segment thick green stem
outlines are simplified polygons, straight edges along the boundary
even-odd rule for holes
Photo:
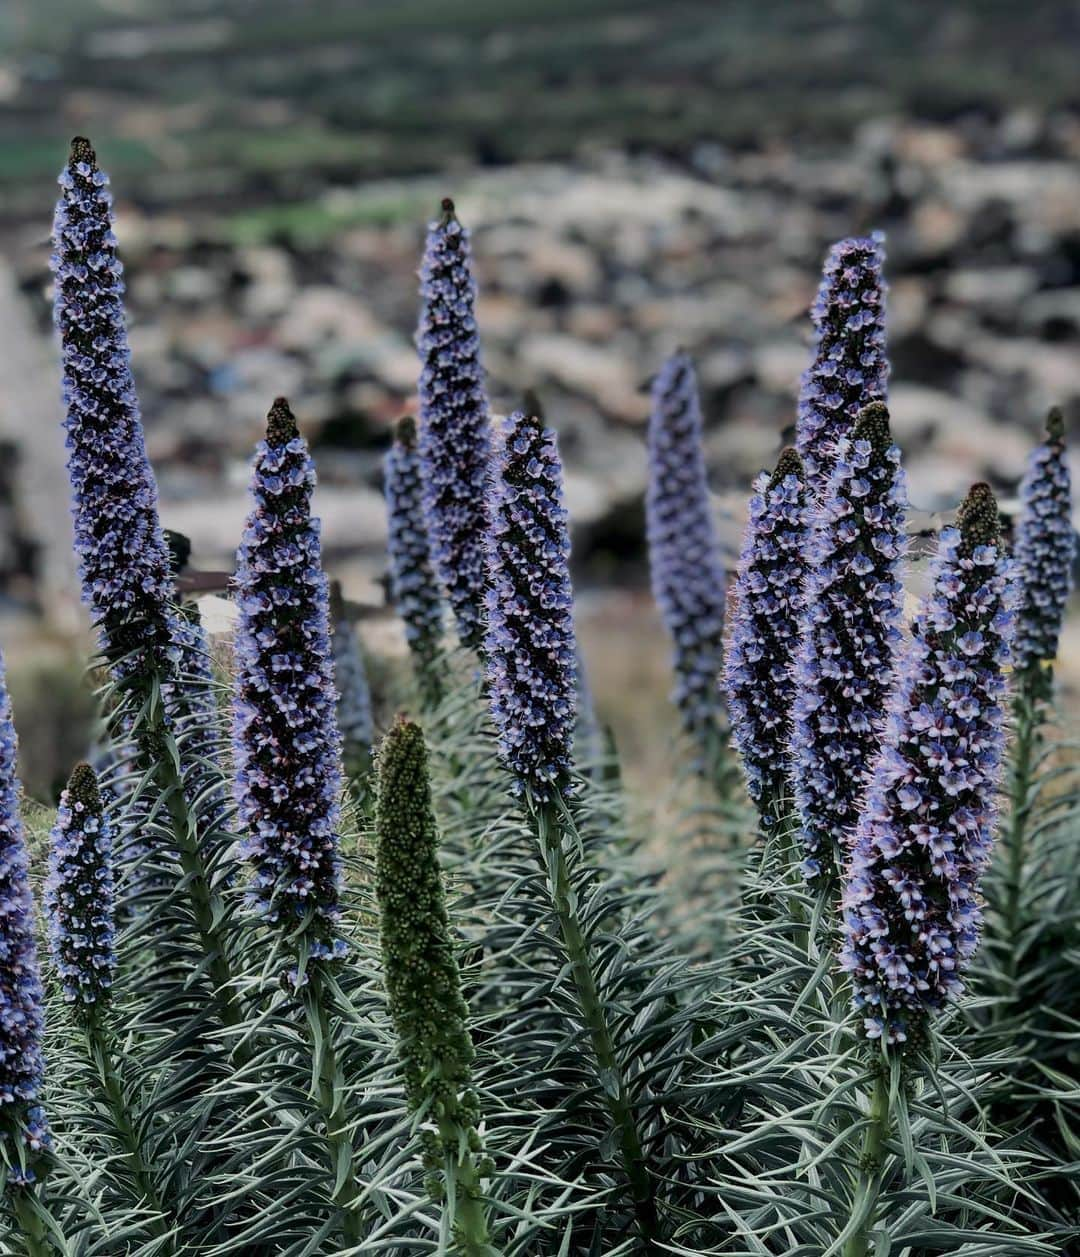
[[[171,752],[171,735],[166,725],[160,700],[152,706],[142,727],[138,732],[143,753],[151,764],[154,779],[168,813],[172,831],[196,928],[207,959],[207,969],[224,1024],[231,1029],[240,1026],[244,1019],[235,986],[222,926],[225,916],[220,896],[214,891],[203,851],[200,845],[197,823],[186,796],[183,779]],[[247,1059],[248,1053],[236,1045],[233,1056],[239,1060]]]
[[[704,731],[702,739],[701,771],[705,778],[711,781],[718,799],[722,803],[727,803],[733,795],[739,772],[737,764],[731,752],[728,731],[715,722],[711,722]]]
[[[442,671],[447,665],[442,657],[430,660],[424,660],[414,656],[414,671],[421,708],[425,714],[429,715],[437,710],[446,694]]]
[[[49,1237],[44,1214],[44,1206],[33,1192],[23,1189],[17,1189],[12,1192],[12,1204],[17,1230],[27,1257],[54,1257],[56,1249]]]
[[[870,1257],[873,1248],[872,1233],[876,1218],[878,1196],[882,1185],[885,1150],[891,1124],[889,1075],[886,1069],[879,1067],[875,1072],[867,1126],[862,1147],[854,1208],[860,1212],[861,1221],[845,1243],[842,1257]]]
[[[330,1172],[334,1180],[331,1198],[340,1218],[343,1239],[348,1250],[360,1244],[363,1233],[363,1222],[359,1199],[359,1188],[355,1174],[353,1142],[345,1111],[343,1078],[333,1041],[328,1006],[329,995],[317,971],[310,972],[308,984],[304,989],[304,1006],[312,1053],[315,1060],[315,1096],[325,1127]]]
[[[462,1132],[457,1123],[444,1119],[439,1122],[440,1139],[447,1150],[446,1157],[445,1178],[448,1194],[452,1183],[453,1231],[456,1257],[499,1257],[498,1251],[491,1246],[488,1229],[486,1208],[481,1176],[475,1155],[468,1147],[458,1155]]]
[[[376,798],[375,780],[370,753],[364,765],[346,764],[346,780],[350,796],[355,807],[356,827],[362,834],[366,833],[374,823]]]
[[[564,844],[565,818],[557,803],[546,803],[536,810],[537,833],[548,874],[550,890],[587,1031],[599,1066],[609,1111],[617,1133],[623,1167],[630,1185],[635,1213],[643,1240],[650,1251],[655,1251],[659,1228],[653,1184],[647,1168],[627,1086],[617,1055],[593,968],[589,946],[579,921]]]
[[[121,1147],[133,1180],[140,1194],[156,1215],[151,1225],[154,1234],[164,1241],[157,1251],[164,1254],[173,1254],[177,1251],[165,1210],[130,1113],[116,1056],[112,1050],[111,1037],[102,1015],[95,1011],[90,1017],[85,1028],[88,1053],[96,1073],[103,1097],[108,1108],[117,1141]]]
[[[804,935],[806,955],[812,966],[815,958],[812,920],[800,893],[806,885],[801,866],[803,850],[797,836],[799,822],[793,798],[788,794],[782,794],[769,801],[762,823],[761,869],[766,882],[778,881],[784,884],[783,895],[753,896],[748,903],[770,919],[780,918],[785,927],[789,924]]]

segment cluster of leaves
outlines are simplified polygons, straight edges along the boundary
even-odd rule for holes
[[[102,644],[104,751],[75,769],[53,825],[44,898],[48,946],[39,949],[14,770],[14,731],[0,686],[0,1185],[7,1251],[39,1257],[428,1253],[481,1257],[825,1257],[1051,1255],[1076,1241],[1076,866],[1080,805],[1070,744],[1050,735],[1052,688],[1044,666],[1025,666],[1015,692],[1010,811],[1001,858],[990,862],[1012,580],[990,491],[977,485],[940,541],[931,590],[897,661],[903,484],[881,397],[886,376],[878,242],[844,242],[829,254],[796,451],[760,480],[736,580],[726,675],[733,732],[750,791],[739,798],[719,699],[723,563],[709,519],[698,403],[688,362],[677,357],[654,390],[650,502],[656,586],[672,636],[694,806],[671,822],[681,869],[657,877],[610,747],[593,735],[575,755],[574,730],[592,722],[574,628],[558,441],[536,413],[519,412],[492,434],[483,387],[466,236],[449,204],[430,231],[422,279],[420,431],[402,426],[388,464],[391,585],[407,628],[415,675],[398,696],[424,719],[395,721],[374,753],[370,700],[346,599],[328,587],[310,502],[315,467],[287,403],[275,401],[253,463],[251,511],[237,552],[235,679],[218,682],[198,618],[176,604],[130,377],[105,179],[87,142],[77,141],[64,177],[56,260],[81,573]],[[1027,542],[1042,595],[1027,600],[1048,643],[1066,591],[1068,484],[1057,427],[1033,464]],[[980,878],[989,861],[984,945],[973,966]],[[444,593],[462,645],[444,641]],[[965,967],[973,997],[947,1007]],[[683,910],[692,883],[700,921]]]

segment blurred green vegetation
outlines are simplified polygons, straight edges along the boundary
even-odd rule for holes
[[[97,705],[87,676],[85,661],[73,651],[56,650],[41,658],[10,659],[7,679],[19,738],[19,775],[27,796],[47,805],[55,805],[75,763],[86,757],[98,719]]]
[[[1080,10],[1064,0],[960,0],[943,6],[935,0],[839,0],[810,4],[782,0],[490,0],[318,0],[6,0],[0,8],[0,69],[10,81],[0,116],[0,183],[7,217],[28,215],[40,205],[39,180],[52,178],[73,130],[89,132],[130,195],[165,202],[230,199],[250,206],[305,199],[322,187],[374,177],[571,156],[584,145],[658,149],[677,158],[705,140],[734,145],[840,142],[865,118],[899,110],[946,121],[967,110],[997,111],[1017,105],[1076,106],[1075,62]]]
[[[430,211],[432,196],[395,196],[377,190],[368,196],[362,193],[340,203],[321,200],[251,208],[221,218],[218,223],[217,237],[239,246],[259,245],[275,238],[287,237],[301,247],[318,246],[344,229],[359,227],[382,227],[404,222],[421,222]]]

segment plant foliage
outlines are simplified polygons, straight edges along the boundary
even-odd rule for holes
[[[556,437],[530,406],[491,432],[480,367],[468,238],[448,201],[429,230],[422,272],[420,425],[401,424],[387,466],[391,583],[414,671],[392,683],[394,701],[423,707],[424,728],[401,716],[375,748],[378,728],[346,599],[330,597],[312,499],[316,466],[287,401],[275,400],[253,462],[250,513],[238,544],[233,675],[220,679],[196,609],[179,604],[131,376],[107,180],[81,137],[60,179],[55,264],[76,542],[83,593],[97,632],[103,745],[73,772],[55,818],[24,809],[49,840],[48,860],[31,863],[23,831],[9,701],[0,694],[0,1247],[20,1257],[376,1257],[1053,1257],[1079,1243],[1078,764],[1051,678],[1073,553],[1063,423],[1055,417],[1026,477],[1015,562],[1006,555],[993,495],[976,485],[943,531],[918,614],[903,625],[905,487],[886,415],[882,251],[877,237],[840,242],[826,262],[794,448],[756,482],[738,575],[726,595],[705,486],[701,415],[689,359],[678,354],[657,378],[651,439],[650,527],[655,589],[673,639],[686,754],[652,815],[624,788],[616,752],[601,741],[575,640],[569,530]],[[1020,667],[1008,672],[1015,582],[1019,587]],[[458,645],[444,638],[443,602],[452,609]],[[1009,798],[998,836],[1001,774]]]

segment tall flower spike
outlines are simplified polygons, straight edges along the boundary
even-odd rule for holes
[[[830,248],[824,264],[823,277],[811,314],[815,330],[813,360],[802,378],[797,412],[796,445],[803,460],[809,497],[818,498],[824,496],[840,439],[848,433],[858,412],[872,401],[885,400],[888,370],[884,316],[885,286],[882,276],[884,257],[880,232],[868,237],[841,240]]]
[[[444,199],[442,217],[430,225],[420,274],[422,303],[417,343],[422,365],[419,383],[420,411],[419,447],[426,517],[436,571],[448,597],[462,643],[476,649],[482,644],[483,628],[481,618],[485,581],[485,488],[488,469],[490,431],[474,308],[476,290],[470,267],[469,233],[458,222],[452,201]]]
[[[111,221],[111,200],[107,176],[99,170],[90,142],[79,137],[72,141],[70,160],[60,177],[61,195],[56,208],[51,265],[55,276],[54,317],[61,337],[69,474],[72,486],[75,542],[83,593],[101,633],[103,647],[113,665],[128,656],[120,671],[135,672],[148,661],[175,657],[167,608],[172,596],[169,555],[158,519],[156,483],[148,461],[131,370],[122,299],[124,289]]]
[[[252,474],[253,509],[248,516],[238,556],[234,590],[239,609],[235,638],[237,669],[233,722],[238,812],[248,834],[243,850],[253,866],[250,899],[267,921],[291,936],[300,926],[307,955],[317,959],[338,953],[333,931],[339,914],[338,802],[340,791],[340,750],[329,628],[327,581],[322,569],[319,522],[311,517],[310,500],[315,481],[314,466],[286,401],[279,397],[268,412],[266,438],[257,445]]]
[[[777,820],[777,809],[788,792],[790,724],[795,691],[791,671],[798,638],[803,552],[808,530],[802,464],[794,448],[783,451],[771,476],[764,471],[755,483],[729,617],[730,629],[724,677],[734,742],[742,760],[748,791],[767,825]]]
[[[413,657],[418,681],[425,703],[433,707],[441,698],[441,684],[436,670],[442,632],[442,602],[431,559],[429,539],[423,510],[421,469],[415,421],[407,415],[397,423],[393,444],[386,458],[385,485],[388,513],[388,545],[392,598],[404,624],[407,642]]]
[[[957,528],[943,530],[926,593],[903,651],[880,754],[876,761],[845,878],[842,966],[852,974],[855,1006],[864,1013],[866,1036],[891,1042],[917,1041],[923,1020],[963,990],[961,976],[978,943],[980,923],[980,880],[990,854],[997,809],[996,796],[1003,758],[1006,685],[1004,671],[1014,627],[1015,590],[1012,567],[1001,544],[997,505],[987,485],[975,484],[959,511]]]
[[[381,947],[390,1014],[398,1037],[409,1109],[428,1120],[424,1158],[433,1195],[442,1196],[441,1170],[453,1165],[446,1186],[461,1193],[454,1203],[462,1254],[486,1252],[487,1233],[478,1186],[487,1166],[473,1158],[482,1151],[478,1134],[480,1111],[470,1075],[474,1052],[446,906],[424,738],[418,725],[399,717],[380,748],[377,817],[376,886],[381,918]]]
[[[648,439],[649,462],[646,501],[647,534],[653,593],[674,646],[676,685],[673,697],[688,732],[704,743],[712,742],[723,719],[717,682],[722,664],[725,593],[725,575],[710,508],[702,439],[704,427],[693,364],[687,354],[679,351],[664,364],[653,383]]]
[[[331,638],[337,699],[337,721],[342,740],[345,763],[349,771],[364,772],[370,767],[370,755],[374,740],[371,694],[358,635],[355,627],[348,617],[340,583],[334,580],[330,585]]]
[[[62,795],[52,837],[44,899],[51,957],[66,999],[79,1019],[86,1020],[107,1002],[116,969],[115,934],[115,895],[111,828],[106,817],[94,770],[85,762],[76,766]]]
[[[35,941],[36,933],[24,833],[18,810],[19,784],[16,776],[17,744],[3,669],[0,657],[0,1163],[7,1168],[7,1182],[20,1186],[33,1182],[35,1164],[52,1143],[41,1102],[44,1065],[42,1054],[43,998]]]
[[[862,409],[849,439],[843,439],[824,500],[813,512],[806,550],[807,571],[794,672],[792,778],[805,856],[803,870],[808,878],[822,874],[829,885],[843,864],[865,790],[866,769],[879,747],[884,707],[893,685],[903,603],[899,571],[905,547],[907,492],[898,449],[891,440],[888,411],[880,402]]]
[[[1063,415],[1058,408],[1051,409],[1046,424],[1047,439],[1032,452],[1020,489],[1022,507],[1016,530],[1014,550],[1021,590],[1014,652],[1015,667],[1019,670],[1036,669],[1042,661],[1052,661],[1057,655],[1059,637],[1072,581],[1072,568],[1075,552],[1075,533],[1072,521],[1071,480],[1066,454]]]
[[[538,802],[548,800],[552,786],[564,790],[570,773],[575,707],[576,650],[568,559],[570,547],[567,512],[563,503],[562,472],[554,433],[538,419],[517,411],[507,422],[495,457],[489,495],[489,533],[486,654],[489,697],[502,757],[515,776],[519,793],[528,789]]]

